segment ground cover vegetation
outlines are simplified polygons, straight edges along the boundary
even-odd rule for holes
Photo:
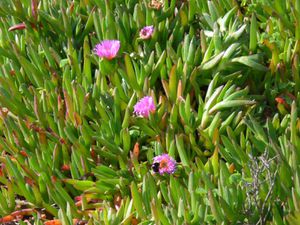
[[[300,122],[299,117],[300,95],[299,61],[300,45],[300,0],[187,0],[0,0],[0,223],[39,224],[108,224],[113,225],[124,224],[300,224]]]

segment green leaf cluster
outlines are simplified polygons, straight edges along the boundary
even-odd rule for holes
[[[299,110],[300,1],[260,0],[243,1],[219,0],[191,0],[187,1],[165,0],[73,0],[0,0],[0,217],[4,218],[19,209],[32,209],[32,223],[41,224],[47,220],[58,219],[64,224],[72,224],[75,219],[87,224],[276,224],[296,224],[300,217],[300,129]],[[177,162],[177,171],[171,175],[158,175],[151,170],[153,157],[168,152]],[[121,47],[116,58],[111,60],[101,59],[93,52],[95,45],[105,39],[115,39],[121,41]],[[133,106],[143,97],[149,95],[155,100],[156,111],[147,118],[136,117]],[[153,24],[154,32],[150,39],[144,40],[139,37],[140,29]],[[46,218],[40,216],[45,212]]]

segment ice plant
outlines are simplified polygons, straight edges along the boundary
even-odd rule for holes
[[[103,41],[96,45],[94,49],[94,53],[100,57],[102,58],[106,58],[106,59],[110,60],[116,57],[117,54],[119,50],[120,46],[120,41],[118,40],[103,40]]]
[[[141,29],[140,34],[140,38],[143,39],[148,39],[152,36],[154,29],[154,27],[152,26],[145,26],[145,27]]]
[[[176,168],[176,161],[171,157],[167,154],[164,154],[154,157],[152,167],[153,171],[157,173],[157,172],[161,174],[162,175],[166,173],[171,174],[172,174],[175,172]]]
[[[144,97],[138,101],[134,107],[134,113],[138,116],[144,117],[146,118],[148,117],[150,112],[154,112],[156,108],[152,97],[150,96],[146,96]]]
[[[21,30],[26,29],[26,25],[24,22],[22,23],[11,26],[8,30],[8,31]]]

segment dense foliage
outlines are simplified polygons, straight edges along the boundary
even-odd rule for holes
[[[185,1],[171,0],[0,0],[0,218],[0,223],[29,220],[33,224],[164,224],[300,224],[300,122],[299,118],[300,90],[300,0],[283,1],[279,0],[191,0]],[[172,162],[172,168],[165,173],[157,173],[162,155]],[[114,52],[102,52],[103,40],[117,40]],[[143,105],[135,105],[146,96],[151,100],[151,112],[138,111]],[[146,25],[150,31],[141,31]]]

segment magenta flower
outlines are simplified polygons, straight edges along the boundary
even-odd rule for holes
[[[141,116],[147,118],[148,118],[150,112],[154,112],[156,108],[152,97],[150,96],[146,96],[139,100],[139,101],[134,107],[134,112],[137,116]]]
[[[120,41],[118,40],[103,40],[103,41],[95,46],[94,51],[95,54],[102,58],[106,58],[106,59],[110,60],[116,57],[117,54],[119,50],[120,46]]]
[[[154,29],[154,27],[152,26],[144,26],[146,27],[142,28],[139,34],[141,39],[148,39],[152,36]]]
[[[162,176],[165,173],[172,174],[175,172],[176,168],[176,161],[171,157],[167,154],[164,154],[154,157],[153,161],[152,168],[155,173],[159,172]]]

